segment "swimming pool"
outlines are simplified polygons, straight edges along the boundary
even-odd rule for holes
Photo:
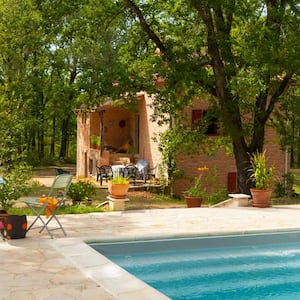
[[[189,238],[103,243],[90,243],[92,247],[129,272],[169,297],[174,300],[185,299],[283,299],[300,298],[300,233],[295,231],[290,233],[278,233],[247,235]]]

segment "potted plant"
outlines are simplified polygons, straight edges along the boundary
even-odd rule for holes
[[[202,179],[202,173],[200,173],[198,177],[196,177],[194,185],[190,187],[187,191],[184,192],[184,198],[187,204],[188,209],[189,208],[196,207],[200,207],[204,198],[206,194],[206,188],[202,186],[201,177]],[[199,167],[197,170],[201,172],[206,171],[209,169],[205,166],[203,167]]]
[[[91,183],[87,181],[80,180],[75,183],[71,183],[71,184],[67,193],[67,194],[72,200],[73,204],[78,204],[82,201],[86,200],[86,201],[92,196],[96,194],[96,187]]]
[[[120,175],[114,175],[114,177],[110,180],[108,182],[108,191],[111,198],[120,199],[126,198],[127,193],[129,188],[129,179]]]
[[[91,135],[90,140],[90,141],[92,148],[96,149],[100,149],[101,143],[100,136],[96,135]]]
[[[250,191],[252,196],[253,202],[253,207],[269,207],[270,205],[271,194],[272,194],[271,184],[273,180],[273,175],[274,167],[266,168],[266,162],[265,151],[261,153],[258,152],[254,153],[250,160],[251,164],[250,172],[251,172],[250,178],[254,184],[256,188],[251,188]]]

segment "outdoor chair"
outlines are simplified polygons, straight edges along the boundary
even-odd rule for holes
[[[157,164],[152,168],[148,168],[145,176],[145,184],[146,182],[146,181],[156,177],[156,173],[159,165],[159,163],[155,163]]]
[[[73,176],[69,174],[62,174],[55,177],[54,181],[47,196],[35,199],[27,199],[23,201],[29,207],[36,217],[32,223],[27,230],[27,232],[31,229],[41,228],[39,232],[41,233],[45,228],[51,238],[53,238],[51,231],[61,229],[65,237],[66,233],[62,225],[58,219],[56,213],[60,207],[64,204],[65,197],[72,181]],[[56,227],[49,228],[49,224],[51,221],[55,222],[59,225]],[[33,226],[38,220],[43,224],[40,226]],[[45,216],[42,215],[45,214]]]
[[[146,182],[146,181],[156,177],[156,171],[158,167],[158,163],[152,168],[149,167],[149,163],[145,160],[139,160],[136,164],[136,166],[138,170],[138,176],[136,177],[142,178],[145,184]]]
[[[135,184],[138,173],[138,169],[137,169],[136,165],[132,164],[127,165],[122,171],[123,178],[124,177],[129,178],[127,179],[132,179],[134,181],[134,185]]]
[[[145,160],[140,160],[135,164],[137,165],[135,165],[138,171],[138,174],[137,174],[139,178],[141,178],[145,183],[146,181],[146,177],[149,167],[149,165],[147,161]]]
[[[107,183],[109,179],[113,178],[113,171],[111,166],[109,165],[103,165],[95,168],[97,168],[97,180],[98,182],[100,178],[100,184],[102,187],[103,179],[107,179],[106,180]]]
[[[61,168],[56,167],[54,168],[55,170],[55,175],[58,176],[56,175],[66,174],[70,174],[70,172],[66,170],[61,169]]]

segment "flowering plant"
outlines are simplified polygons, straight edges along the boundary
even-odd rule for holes
[[[76,201],[80,201],[84,200],[89,197],[96,194],[96,187],[91,183],[87,181],[79,180],[79,181],[75,183],[71,183],[70,187],[67,193],[67,194],[72,200]]]
[[[201,198],[205,196],[206,194],[206,188],[204,187],[202,187],[201,179],[202,177],[202,172],[209,170],[205,165],[204,167],[200,167],[199,166],[198,171],[201,171],[200,172],[199,176],[195,178],[195,184],[192,186],[186,191],[185,192],[186,195],[193,197],[201,197]]]

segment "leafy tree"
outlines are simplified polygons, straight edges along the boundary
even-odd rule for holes
[[[91,106],[110,92],[112,79],[117,71],[118,60],[114,54],[120,38],[116,29],[116,24],[120,21],[113,22],[115,10],[108,10],[114,2],[108,1],[82,1],[6,0],[0,4],[0,12],[2,17],[0,21],[0,94],[3,116],[10,116],[5,119],[3,131],[10,129],[10,136],[19,143],[0,152],[7,156],[9,151],[19,151],[31,163],[41,163],[48,158],[67,158],[69,145],[76,143],[76,117],[72,110],[84,102]],[[4,134],[0,139],[5,143],[9,143]]]
[[[231,138],[238,174],[238,187],[241,192],[248,193],[251,185],[248,172],[251,154],[263,151],[265,129],[273,111],[292,78],[299,72],[300,62],[298,55],[300,46],[297,40],[299,33],[299,6],[297,1],[287,0],[261,1],[257,0],[199,1],[195,0],[185,1],[178,0],[156,1],[144,1],[124,0],[119,2],[128,8],[126,17],[131,16],[127,23],[130,27],[130,39],[123,55],[128,58],[129,71],[134,69],[139,77],[145,81],[155,74],[166,78],[165,88],[156,92],[158,95],[155,102],[156,116],[179,117],[182,113],[182,108],[189,103],[194,96],[210,95],[209,99],[220,119],[223,131]]]
[[[281,136],[281,143],[283,148],[290,150],[291,156],[291,167],[299,167],[300,163],[300,112],[299,110],[300,90],[297,83],[293,82],[290,87],[284,94],[281,101],[280,108],[276,111],[275,118],[273,118],[272,123],[277,129]]]
[[[46,155],[67,158],[69,143],[75,143],[75,116],[71,111],[83,103],[91,107],[104,101],[107,96],[118,99],[125,96],[129,105],[137,101],[134,96],[137,90],[145,90],[156,95],[154,121],[170,123],[175,134],[180,127],[183,107],[190,104],[195,97],[204,97],[212,103],[214,113],[219,117],[222,131],[230,137],[238,171],[238,184],[241,192],[248,192],[250,182],[246,171],[250,164],[250,154],[263,149],[265,129],[272,113],[292,78],[299,73],[299,4],[292,0],[234,0],[196,1],[170,0],[164,1],[104,0],[63,1],[31,0],[5,0],[0,5],[0,101],[2,121],[0,142],[4,147],[0,150],[1,159],[9,164],[19,154],[42,161]],[[182,141],[203,141],[203,132],[194,132],[185,136]],[[159,77],[166,78],[165,86],[159,89],[153,84]],[[175,175],[174,160],[171,156],[170,165]],[[179,141],[183,138],[179,136],[174,141]]]

